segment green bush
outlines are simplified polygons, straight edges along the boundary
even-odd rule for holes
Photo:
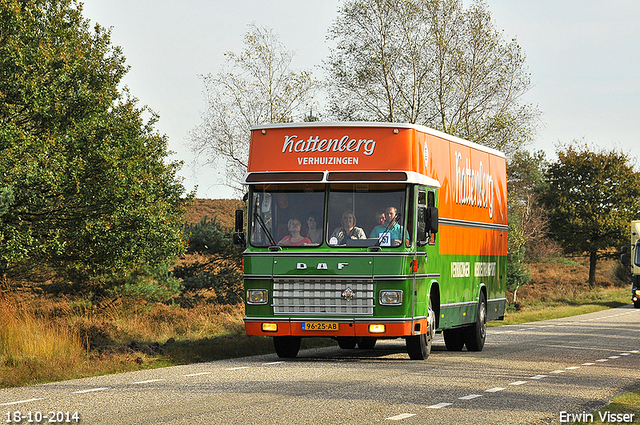
[[[177,296],[184,288],[182,281],[174,276],[167,266],[163,266],[155,269],[145,268],[138,269],[128,274],[125,278],[105,283],[108,287],[105,292],[107,296],[118,297],[130,301],[167,302]]]

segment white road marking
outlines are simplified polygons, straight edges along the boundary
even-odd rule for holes
[[[439,409],[445,407],[450,406],[454,403],[449,403],[443,402],[433,405],[429,406],[426,408],[435,409]]]
[[[609,359],[616,359],[620,358],[620,356],[610,356]]]
[[[584,366],[588,366],[595,365],[595,363],[587,362],[589,363],[583,363],[582,365]]]
[[[264,363],[261,365],[273,365],[285,363],[282,361],[277,361],[275,362]]]
[[[33,399],[29,399],[11,402],[4,403],[0,404],[0,406],[8,406],[13,405],[26,403],[36,401],[43,400],[43,398],[31,398]]]
[[[565,368],[568,370],[573,370],[578,369],[581,367],[579,366],[572,366]]]
[[[550,373],[557,374],[563,373],[566,371],[564,370],[553,370],[555,371],[551,371]]]
[[[231,371],[243,369],[246,369],[250,367],[247,366],[243,366],[245,367],[242,367],[228,368],[224,370]]]
[[[404,413],[402,414],[391,417],[385,418],[388,420],[393,420],[395,421],[405,419],[416,415],[417,414]]]
[[[549,375],[538,375],[534,376],[529,378],[530,379],[542,379],[548,376]]]
[[[183,375],[185,377],[191,377],[205,375],[213,373],[211,372],[200,372],[202,373],[198,373]]]
[[[471,394],[463,397],[458,398],[461,400],[471,400],[477,398],[482,397],[482,395],[475,394]]]
[[[507,388],[497,387],[495,388],[485,390],[485,392],[493,393],[501,391],[506,389]]]
[[[100,388],[96,388],[85,390],[83,390],[72,392],[74,394],[81,394],[93,392],[108,390],[110,388],[106,387],[102,387]]]
[[[606,362],[610,359],[599,359],[597,360],[595,361],[597,362]]]
[[[165,381],[165,379],[152,379],[150,380],[134,382],[131,384],[143,384],[157,382],[161,381]]]

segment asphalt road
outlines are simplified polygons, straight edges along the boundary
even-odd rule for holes
[[[0,390],[0,423],[11,423],[23,416],[21,423],[71,423],[94,424],[469,424],[545,424],[572,423],[577,417],[601,408],[613,397],[640,386],[640,310],[627,307],[568,318],[520,325],[489,328],[483,352],[447,352],[440,334],[435,340],[430,358],[425,361],[409,361],[402,340],[380,341],[374,350],[344,350],[334,347],[301,351],[297,359],[282,361],[274,355],[260,356],[67,381],[58,383]],[[593,418],[582,416],[586,423],[602,423],[596,413]],[[615,422],[624,423],[625,418],[617,417]]]

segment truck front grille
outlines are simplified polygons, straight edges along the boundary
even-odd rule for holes
[[[279,278],[274,280],[272,303],[275,315],[304,315],[308,314],[321,315],[331,315],[356,316],[373,315],[374,301],[374,284],[372,279],[342,279],[338,280],[320,279]],[[353,297],[348,297],[351,289]]]

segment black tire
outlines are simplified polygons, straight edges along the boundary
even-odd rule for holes
[[[357,344],[359,349],[372,349],[376,346],[377,338],[369,337],[363,337]]]
[[[406,343],[407,351],[411,360],[423,360],[427,359],[430,353],[431,349],[431,340],[427,338],[427,334],[419,334],[421,335],[411,336],[406,338]]]
[[[635,301],[634,304],[634,308],[640,308],[640,301]]]
[[[465,344],[465,336],[466,328],[456,328],[454,329],[447,329],[443,331],[445,345],[448,351],[461,351]]]
[[[481,292],[476,315],[476,322],[470,327],[466,328],[465,343],[468,351],[482,351],[486,337],[486,330],[487,304],[484,292]]]
[[[295,358],[299,352],[301,341],[301,337],[289,336],[275,336],[273,338],[275,350],[279,358]]]
[[[338,337],[337,340],[338,344],[341,349],[354,349],[356,346],[357,342],[356,338],[352,337]]]
[[[406,337],[406,346],[410,359],[415,360],[423,360],[427,359],[431,351],[432,341],[435,331],[435,315],[433,311],[430,296],[429,300],[428,311],[429,317],[427,330],[419,335]]]

